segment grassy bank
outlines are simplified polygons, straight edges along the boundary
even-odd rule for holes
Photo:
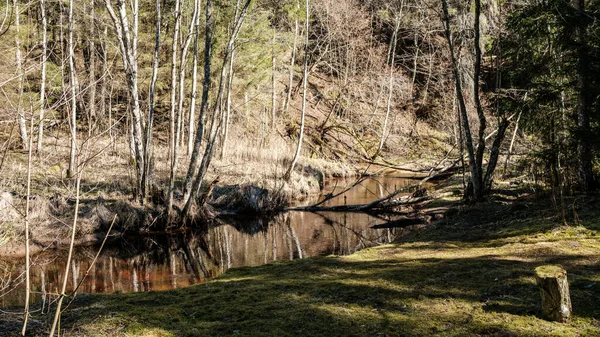
[[[572,209],[580,221],[572,226],[562,226],[547,199],[509,204],[490,202],[455,214],[406,241],[361,251],[347,257],[327,257],[276,263],[260,267],[231,270],[221,277],[207,283],[173,291],[130,294],[83,295],[63,314],[62,325],[66,336],[294,336],[600,336],[600,239],[600,211],[594,208],[597,200],[579,200]],[[567,324],[549,322],[540,318],[539,293],[535,283],[534,268],[545,263],[561,264],[568,271],[574,312],[572,321]],[[35,327],[42,336],[47,318],[37,316]]]

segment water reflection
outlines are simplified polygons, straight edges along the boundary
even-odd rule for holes
[[[74,255],[67,293],[72,293],[78,283],[84,280],[77,292],[87,293],[156,291],[188,286],[216,277],[231,268],[246,266],[256,266],[279,260],[288,260],[328,254],[344,255],[352,253],[362,248],[390,242],[399,236],[405,235],[410,230],[405,228],[375,229],[369,227],[388,220],[361,213],[307,212],[291,212],[278,215],[274,219],[222,218],[216,226],[204,231],[188,231],[173,235],[155,235],[127,237],[114,244],[105,247],[94,266],[90,267],[98,247],[78,247]],[[42,310],[47,310],[48,302],[56,298],[64,273],[67,251],[50,251],[36,255],[33,259],[32,273],[32,302],[37,303]],[[0,261],[0,305],[4,307],[24,304],[23,264],[21,260]],[[341,202],[354,203],[370,202],[392,190],[412,182],[395,178],[383,178],[366,181],[359,187],[345,194],[346,200],[342,196],[329,201],[326,205],[335,205]],[[330,182],[325,187],[323,195],[343,188],[351,182],[339,180]]]

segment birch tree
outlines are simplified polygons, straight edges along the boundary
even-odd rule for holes
[[[304,132],[305,123],[306,105],[307,84],[308,80],[307,78],[308,74],[309,31],[309,0],[305,0],[305,7],[306,5],[305,14],[306,15],[305,22],[305,53],[304,57],[303,80],[302,109],[301,114],[301,122],[297,148],[291,163],[287,171],[284,176],[284,179],[288,181],[291,179],[291,175],[299,157],[300,156]]]
[[[198,61],[198,47],[199,35],[200,13],[200,4],[198,4],[198,12],[196,16],[196,20],[194,28],[194,38],[193,64],[192,75],[192,84],[191,99],[188,120],[188,141],[187,154],[189,155],[193,151],[194,137],[195,132],[194,129],[195,114],[197,90]]]
[[[136,171],[136,187],[134,190],[134,195],[141,203],[145,197],[144,192],[146,190],[141,183],[148,180],[143,177],[147,174],[144,170],[145,164],[145,144],[143,140],[144,131],[143,118],[142,113],[140,109],[138,83],[137,42],[138,17],[139,11],[138,0],[132,0],[131,6],[133,19],[133,29],[130,29],[130,24],[127,15],[126,5],[124,0],[117,0],[118,17],[110,0],[105,0],[105,5],[112,21],[118,44],[127,80],[127,84],[129,96],[130,113],[133,126],[133,136]]]
[[[236,0],[236,4],[234,18],[234,25],[225,48],[221,68],[217,93],[215,99],[215,104],[211,116],[212,122],[206,147],[200,163],[199,148],[201,144],[201,138],[200,128],[204,128],[204,123],[199,119],[198,128],[199,132],[196,135],[196,139],[193,152],[188,171],[188,176],[191,171],[190,186],[184,190],[184,201],[185,205],[182,214],[183,219],[188,217],[191,207],[194,202],[199,190],[201,183],[205,176],[213,155],[213,151],[221,126],[219,121],[220,113],[220,104],[222,97],[225,83],[225,76],[227,69],[228,61],[233,51],[235,41],[244,22],[245,17],[252,0],[247,0],[240,10],[240,0]],[[212,0],[207,0],[207,30],[212,17]],[[212,40],[212,28],[206,34],[205,39]],[[203,100],[202,105],[205,105],[205,97],[203,92]],[[205,78],[205,85],[211,83]],[[205,76],[207,76],[206,67],[205,62]],[[210,79],[210,71],[208,75]],[[209,95],[206,95],[207,100]]]
[[[393,96],[394,80],[394,73],[397,42],[398,38],[398,34],[400,27],[402,11],[403,8],[401,7],[399,14],[395,15],[394,24],[394,30],[392,35],[391,58],[389,69],[389,77],[387,107],[385,118],[382,127],[380,141],[375,157],[379,155],[385,143],[387,126],[389,118]],[[402,7],[404,3],[402,1]]]
[[[154,120],[155,100],[156,84],[158,75],[160,44],[161,28],[161,11],[160,0],[156,0],[155,8],[156,10],[155,33],[155,45],[153,58],[152,75],[149,91],[149,103],[148,120],[146,128],[145,149],[145,153],[144,168],[142,178],[142,195],[145,196],[147,188],[151,183],[152,178],[151,174],[152,148],[153,126]]]
[[[174,17],[175,21],[173,31],[173,35],[171,51],[172,52],[171,65],[171,88],[170,99],[169,122],[169,156],[171,160],[170,170],[169,183],[166,201],[167,207],[167,212],[170,216],[172,207],[172,199],[175,176],[175,172],[177,168],[177,160],[178,132],[176,138],[176,116],[175,118],[177,102],[177,55],[181,17],[180,8],[181,4],[181,0],[176,0],[175,3]]]
[[[171,212],[173,200],[173,194],[174,184],[178,163],[178,159],[180,138],[182,134],[182,127],[183,107],[185,83],[185,65],[188,52],[191,41],[194,36],[194,27],[197,22],[197,18],[199,10],[200,2],[199,0],[194,0],[194,7],[192,17],[186,38],[181,50],[181,54],[179,62],[179,83],[178,85],[179,91],[176,109],[176,128],[174,142],[171,143],[172,147],[173,157],[169,182],[169,187],[167,201],[167,208],[168,212]],[[181,22],[181,14],[175,22]],[[174,96],[172,96],[171,101],[172,105],[174,102]],[[177,64],[173,63],[174,70]],[[171,78],[176,80],[176,75]],[[175,42],[172,47],[176,48]],[[176,30],[179,30],[176,23]],[[173,84],[173,88],[178,87]],[[173,90],[171,94],[175,94]],[[175,4],[177,8],[179,5]],[[173,53],[175,54],[175,48]]]
[[[27,150],[28,148],[28,139],[25,115],[22,108],[23,102],[23,94],[24,80],[23,57],[21,51],[21,45],[20,36],[21,32],[20,27],[20,15],[19,0],[13,0],[13,5],[15,16],[15,28],[16,32],[15,37],[17,74],[18,80],[18,99],[16,113],[16,117],[19,128],[22,149]]]

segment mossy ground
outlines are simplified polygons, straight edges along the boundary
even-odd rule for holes
[[[261,267],[235,269],[212,281],[200,285],[170,291],[127,294],[80,295],[75,303],[65,311],[62,320],[63,336],[600,336],[600,211],[595,208],[597,199],[581,199],[572,210],[580,222],[564,227],[548,200],[535,199],[512,204],[495,201],[462,210],[403,242],[364,250],[347,257],[326,257],[275,263]],[[574,314],[570,323],[564,324],[545,321],[540,316],[539,291],[535,283],[535,268],[543,264],[562,265],[568,272]],[[38,333],[44,336],[45,319],[39,319]]]

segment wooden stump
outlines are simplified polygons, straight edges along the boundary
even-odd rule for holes
[[[542,311],[544,318],[554,321],[563,322],[567,322],[570,318],[572,309],[567,278],[567,273],[561,266],[545,265],[536,268],[536,281],[539,287],[542,301]]]

